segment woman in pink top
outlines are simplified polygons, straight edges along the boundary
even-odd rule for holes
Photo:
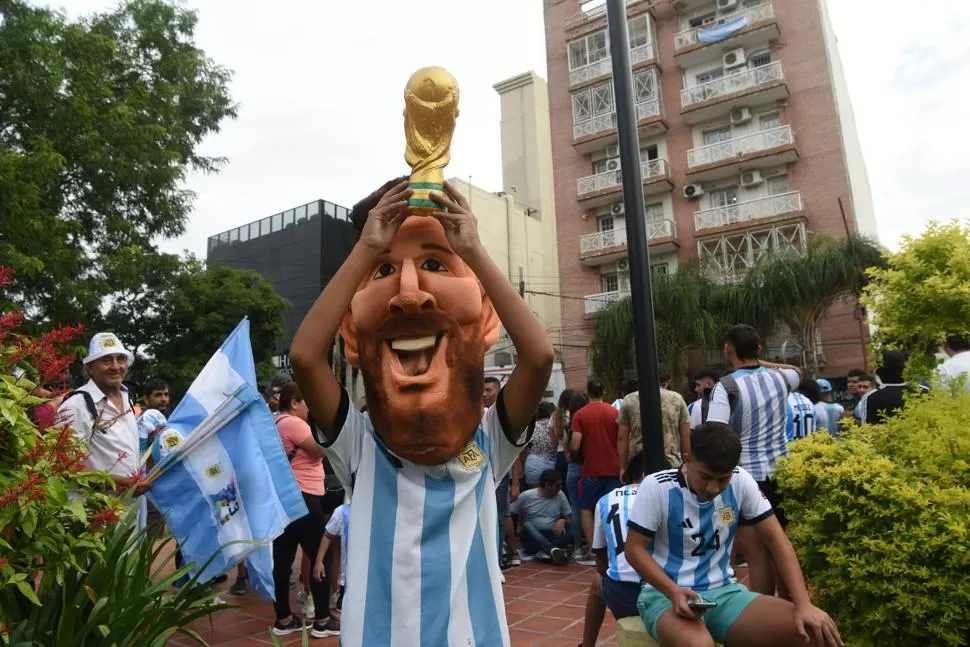
[[[289,601],[289,579],[298,545],[313,564],[326,524],[322,503],[324,492],[323,450],[316,442],[307,423],[308,410],[296,382],[289,382],[282,387],[279,399],[280,414],[276,422],[288,460],[306,503],[309,514],[291,523],[273,543],[274,581],[277,595],[275,603],[276,621],[273,627],[273,634],[284,635],[302,631],[302,621],[291,613]],[[322,609],[326,609],[329,598],[329,583],[325,577],[321,582],[311,577],[310,587],[314,600],[319,601]],[[327,628],[327,617],[316,619],[313,629],[323,633]]]

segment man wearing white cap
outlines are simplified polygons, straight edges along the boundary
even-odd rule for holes
[[[86,462],[89,468],[109,473],[121,491],[136,487],[136,494],[141,494],[139,436],[136,418],[128,392],[123,382],[134,357],[113,333],[96,333],[91,340],[88,353],[84,360],[85,371],[90,378],[86,384],[67,396],[59,410],[59,414],[72,428],[79,438],[87,443],[88,451]]]

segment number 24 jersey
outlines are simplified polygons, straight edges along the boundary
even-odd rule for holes
[[[687,486],[681,469],[667,470],[650,475],[641,483],[631,509],[628,524],[630,529],[651,537],[649,552],[670,578],[680,586],[698,591],[712,589],[736,582],[730,562],[730,552],[738,524],[753,525],[773,514],[773,510],[751,475],[742,468],[735,468],[731,482],[723,492],[712,500],[701,499]]]

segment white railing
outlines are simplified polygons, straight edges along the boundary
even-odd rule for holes
[[[654,48],[651,42],[638,47],[632,48],[630,52],[631,64],[634,65],[651,60],[655,58]]]
[[[783,126],[697,148],[688,151],[688,166],[692,168],[731,159],[758,152],[793,144],[794,139],[792,130],[790,126]]]
[[[612,60],[610,56],[598,61],[570,71],[570,87],[593,79],[612,74]],[[631,48],[630,54],[631,58],[631,64],[637,64],[654,59],[654,49],[652,43],[647,44],[636,48]]]
[[[580,237],[580,253],[581,257],[597,253],[603,250],[609,249],[625,245],[627,241],[625,228],[620,228],[587,235]]]
[[[586,296],[584,299],[585,311],[586,314],[594,314],[603,310],[619,301],[624,297],[629,296],[629,292],[620,291],[608,292]]]
[[[577,194],[580,198],[603,190],[620,187],[622,183],[622,174],[620,169],[616,169],[581,178],[577,182]],[[669,166],[666,160],[661,159],[649,160],[641,165],[641,173],[644,181],[670,175]]]
[[[803,207],[801,195],[798,191],[786,193],[696,212],[694,217],[695,225],[695,230],[699,230],[720,227],[736,223],[767,218],[779,215],[801,211]]]
[[[589,255],[627,244],[627,235],[626,228],[622,227],[613,230],[600,232],[580,237],[580,256],[583,258]],[[671,220],[663,219],[661,220],[647,220],[646,227],[648,240],[675,237],[675,223]]]
[[[602,76],[612,74],[612,61],[611,57],[607,57],[598,61],[570,71],[570,86],[575,85]]]
[[[763,66],[744,70],[740,72],[721,77],[707,83],[683,89],[681,95],[683,107],[736,93],[762,85],[783,80],[784,76],[780,61]]]
[[[578,139],[605,131],[611,130],[616,128],[616,117],[615,113],[606,113],[575,123],[574,124],[574,139]]]
[[[650,240],[662,238],[674,238],[675,224],[672,220],[654,220],[646,222],[647,238]]]
[[[743,12],[733,13],[727,16],[719,22],[722,23],[737,19],[743,16],[748,18],[747,26],[763,21],[774,18],[773,5],[769,4],[762,4]],[[686,47],[699,43],[698,35],[698,31],[717,26],[718,23],[714,23],[697,28],[692,28],[681,32],[675,35],[675,50],[680,50]]]
[[[636,106],[638,121],[652,118],[660,115],[660,103],[658,98],[640,102]]]
[[[564,22],[564,26],[566,30],[572,29],[586,23],[597,19],[606,16],[606,6],[605,3],[583,12],[567,17]],[[629,6],[640,2],[643,0],[626,0],[626,5]]]

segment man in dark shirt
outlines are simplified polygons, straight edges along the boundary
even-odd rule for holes
[[[877,424],[881,423],[904,407],[906,398],[918,393],[925,392],[925,387],[909,385],[904,379],[903,375],[906,363],[906,355],[903,351],[892,350],[884,351],[882,365],[876,370],[881,383],[879,388],[866,394],[861,403],[861,423],[866,424]]]

